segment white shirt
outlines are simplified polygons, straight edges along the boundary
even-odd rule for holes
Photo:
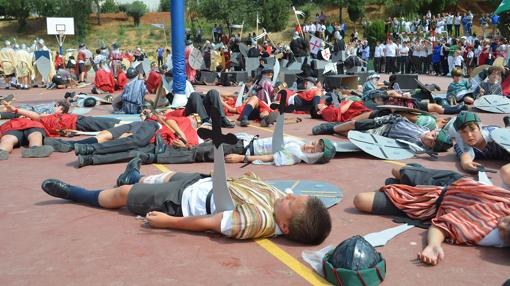
[[[458,56],[456,56],[454,61],[454,65],[457,66],[461,66],[463,61],[463,57],[460,55]]]
[[[382,49],[381,45],[379,45],[375,47],[374,53],[374,57],[376,57],[377,58],[382,56],[382,51],[383,47]]]
[[[309,28],[309,32],[311,33],[315,33],[316,31],[316,25],[312,24],[311,24]]]
[[[405,45],[399,45],[399,50],[400,56],[408,56],[409,51],[409,47],[408,47]]]
[[[195,92],[195,91],[191,83],[192,82],[186,81],[185,93],[188,98],[191,94],[191,93]],[[174,80],[170,81],[169,85],[171,88],[171,90],[166,91],[169,93],[173,91],[173,81]]]
[[[453,24],[453,20],[454,16],[452,15],[448,15],[446,18],[446,23],[447,25],[451,25]]]
[[[394,57],[396,56],[396,52],[397,46],[395,43],[385,44],[385,53],[386,57]]]
[[[454,25],[460,25],[461,23],[462,16],[455,16],[454,19]]]

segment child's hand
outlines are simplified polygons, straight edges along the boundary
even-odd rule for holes
[[[152,227],[157,228],[170,228],[172,225],[173,219],[176,219],[175,218],[164,213],[156,211],[152,211],[148,213],[147,213],[146,217],[145,217],[147,221]]]
[[[230,154],[226,156],[225,157],[225,161],[228,163],[239,163],[243,162],[244,158],[244,155],[234,154]]]
[[[444,258],[444,252],[441,246],[439,245],[429,245],[422,251],[418,253],[418,258],[424,263],[434,266],[438,264],[439,260],[443,260]]]
[[[478,171],[482,166],[482,165],[473,161],[469,162],[468,162],[461,164],[463,170],[468,171]]]

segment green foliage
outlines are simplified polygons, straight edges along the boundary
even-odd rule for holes
[[[384,29],[385,24],[383,20],[377,20],[370,22],[366,27],[364,33],[364,37],[368,40],[369,44],[371,47],[375,46],[376,41],[379,41],[384,42],[386,38],[386,35]]]
[[[262,26],[266,28],[269,31],[278,31],[282,30],[286,27],[288,20],[289,16],[290,4],[289,0],[266,0],[262,1],[261,10],[260,14],[262,22]]]
[[[131,5],[129,4],[120,4],[118,5],[119,11],[119,12],[123,12],[126,13],[128,8]]]
[[[120,26],[119,24],[119,30],[118,35],[122,37],[125,36],[125,26],[121,24]]]
[[[510,38],[510,12],[505,12],[500,15],[498,28],[500,32],[502,37],[507,38],[507,39]]]
[[[27,20],[33,8],[34,1],[30,0],[7,0],[3,3],[3,9],[5,9],[5,15],[10,16],[14,18],[18,21],[18,31],[22,31],[26,26]]]
[[[201,15],[210,21],[217,21],[228,26],[232,24],[241,24],[242,22],[255,24],[256,12],[255,0],[201,0],[198,5],[198,10]]]
[[[403,16],[406,17],[411,14],[417,13],[418,14],[423,14],[430,10],[434,14],[440,13],[445,11],[445,9],[458,3],[458,0],[419,0],[421,1],[413,0],[386,0],[386,15],[393,17],[399,17]]]
[[[159,9],[159,11],[164,12],[170,12],[171,3],[170,0],[160,0]]]
[[[356,22],[361,19],[364,15],[365,5],[365,0],[348,0],[347,3],[348,7],[347,9],[350,20],[355,23]]]
[[[135,26],[139,26],[141,17],[148,11],[146,4],[141,1],[134,1],[134,2],[130,4],[127,8],[126,13],[128,16],[133,17],[134,23]]]
[[[102,13],[115,13],[119,12],[119,7],[114,0],[105,0],[105,2],[101,5],[101,9]]]

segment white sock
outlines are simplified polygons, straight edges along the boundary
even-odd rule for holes
[[[169,175],[167,174],[174,173],[171,171],[169,171],[167,172],[155,175],[148,176],[143,179],[143,183],[146,184],[158,184],[165,183],[165,178]]]

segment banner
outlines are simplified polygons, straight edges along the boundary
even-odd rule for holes
[[[309,43],[310,53],[311,53],[316,55],[321,48],[322,42],[322,40],[321,39],[314,36],[311,36],[310,42]]]

